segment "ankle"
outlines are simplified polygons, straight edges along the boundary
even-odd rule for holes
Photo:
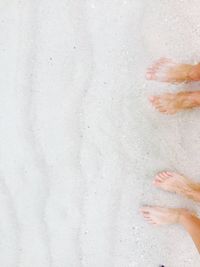
[[[192,187],[191,198],[195,201],[200,202],[200,185],[199,184],[195,184],[190,187]]]
[[[179,213],[178,222],[179,224],[184,225],[185,221],[192,219],[190,218],[196,215],[194,215],[194,214],[186,209],[180,209]]]
[[[177,93],[178,104],[183,108],[190,108],[199,107],[200,105],[200,91],[187,91],[185,92],[186,91]]]
[[[194,81],[199,81],[200,79],[200,64],[196,64],[196,65],[191,66],[191,69],[189,69],[188,74],[189,80]]]

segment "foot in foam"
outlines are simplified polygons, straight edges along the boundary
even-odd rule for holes
[[[200,106],[200,93],[199,91],[196,91],[192,92],[188,92],[170,93],[166,93],[161,95],[155,96],[151,96],[149,99],[152,104],[159,112],[167,114],[174,114],[182,110],[187,109],[191,109]]]
[[[200,201],[200,184],[198,184],[180,174],[173,172],[162,172],[158,174],[157,174],[153,182],[154,185],[159,188],[163,189],[163,190],[176,193],[188,198],[192,199],[196,201]]]
[[[145,220],[149,223],[155,225],[163,225],[174,224],[179,223],[180,217],[182,214],[188,212],[187,210],[183,209],[175,209],[169,208],[153,207],[145,206],[141,208],[141,212]]]
[[[164,58],[162,58],[157,61],[150,67],[148,69],[146,74],[146,78],[149,80],[155,80],[163,82],[174,83],[178,83],[195,81],[199,81],[200,79],[200,64],[195,65],[185,64],[179,64],[170,59]]]

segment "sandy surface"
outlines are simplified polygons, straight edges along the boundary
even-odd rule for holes
[[[198,0],[157,0],[151,1],[143,0],[72,0],[12,0],[4,0],[0,5],[0,175],[0,267],[138,267],[142,266],[155,267],[162,263],[167,267],[199,267],[200,258],[190,238],[178,225],[164,228],[153,228],[144,222],[138,212],[139,207],[144,204],[152,204],[175,207],[188,207],[200,212],[196,205],[179,197],[152,188],[152,178],[160,169],[177,170],[200,181],[200,123],[198,110],[183,113],[173,116],[163,116],[152,109],[147,100],[149,95],[165,91],[186,90],[198,88],[199,84],[174,86],[146,81],[144,77],[146,67],[155,59],[161,56],[171,57],[182,62],[200,61],[200,5]]]

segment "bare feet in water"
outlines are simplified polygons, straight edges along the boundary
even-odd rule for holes
[[[195,81],[199,81],[200,79],[200,64],[195,65],[185,64],[179,64],[170,59],[164,58],[162,58],[157,61],[150,67],[149,67],[147,71],[146,78],[149,80],[154,80],[163,82],[174,83],[190,82]]]
[[[146,77],[150,80],[155,80],[163,82],[174,83],[189,82],[196,81],[200,81],[200,64],[193,65],[187,64],[179,64],[170,59],[165,58],[161,58],[161,59],[155,62],[147,71]],[[191,92],[169,93],[157,96],[151,96],[150,101],[155,108],[159,111],[166,114],[173,114],[184,109],[189,109],[200,106],[200,90],[195,92]]]
[[[141,212],[145,220],[149,223],[155,225],[163,225],[174,224],[179,223],[182,215],[190,212],[186,211],[188,210],[182,209],[163,208],[159,207],[150,207],[146,206],[141,208]]]
[[[174,114],[182,110],[187,109],[191,109],[200,106],[200,91],[195,91],[193,92],[188,92],[170,93],[166,93],[162,95],[158,96],[151,96],[149,99],[152,104],[159,112],[167,114]]]
[[[184,176],[174,172],[170,172],[166,171],[168,172],[162,172],[156,175],[155,180],[154,178],[153,184],[157,187],[163,189],[163,190],[176,193],[199,202],[200,200],[200,184],[196,183]]]

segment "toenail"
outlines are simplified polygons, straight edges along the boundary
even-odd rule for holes
[[[151,74],[149,73],[147,73],[146,76],[147,79],[151,79]]]
[[[150,101],[154,101],[155,98],[152,96],[150,96],[149,99]]]

